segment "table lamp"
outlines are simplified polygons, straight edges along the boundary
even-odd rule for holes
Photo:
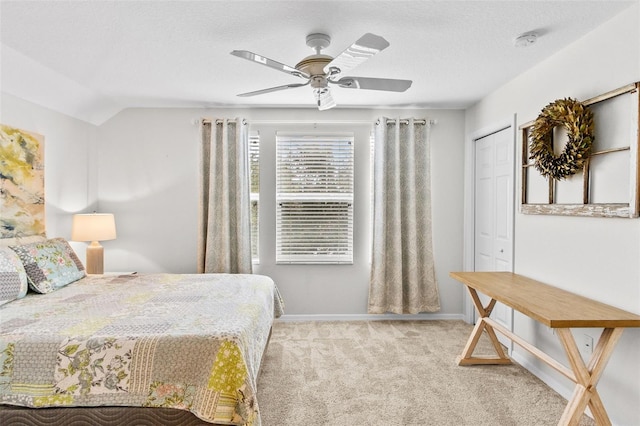
[[[116,239],[116,230],[114,216],[113,214],[99,213],[92,213],[90,214],[75,214],[73,218],[71,238],[74,241],[89,241],[91,242],[86,251],[86,272],[89,274],[104,274],[104,261],[103,248],[98,241],[103,241]]]

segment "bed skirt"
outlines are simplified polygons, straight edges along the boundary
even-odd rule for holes
[[[0,424],[15,426],[64,426],[73,425],[77,426],[92,425],[127,426],[133,425],[140,426],[155,426],[159,425],[168,426],[212,426],[212,424],[201,420],[189,411],[167,408],[129,407],[76,407],[54,408],[40,408],[36,409],[27,407],[0,405]]]

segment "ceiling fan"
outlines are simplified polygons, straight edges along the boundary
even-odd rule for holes
[[[376,90],[399,92],[404,92],[411,86],[412,80],[406,80],[344,76],[347,72],[364,62],[389,46],[388,42],[382,37],[369,33],[365,34],[335,58],[321,54],[321,50],[329,46],[331,39],[327,34],[315,33],[307,36],[306,44],[314,50],[315,54],[305,57],[294,67],[289,66],[245,50],[233,50],[231,54],[286,73],[307,80],[303,83],[294,83],[240,94],[237,96],[246,97],[310,85],[313,89],[314,96],[319,110],[326,110],[336,106],[331,94],[329,85],[335,85],[342,88]]]

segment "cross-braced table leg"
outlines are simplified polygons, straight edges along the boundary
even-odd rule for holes
[[[563,425],[578,425],[581,416],[588,404],[598,425],[611,425],[610,421],[596,388],[597,384],[618,340],[623,332],[624,328],[604,328],[602,334],[587,366],[582,359],[574,338],[569,328],[558,328],[557,333],[564,348],[570,365],[576,377],[576,386],[572,396],[558,424]]]
[[[511,360],[504,352],[492,326],[485,321],[490,315],[496,303],[496,299],[491,299],[485,308],[482,303],[475,289],[467,287],[472,299],[474,305],[480,317],[476,324],[474,329],[469,338],[462,354],[456,360],[459,365],[490,364],[510,364]],[[472,355],[483,332],[486,331],[492,343],[498,357],[473,357]]]

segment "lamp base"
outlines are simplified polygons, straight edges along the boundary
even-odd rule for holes
[[[104,274],[104,258],[103,254],[104,252],[103,247],[97,241],[93,241],[86,249],[86,272],[89,274]]]

